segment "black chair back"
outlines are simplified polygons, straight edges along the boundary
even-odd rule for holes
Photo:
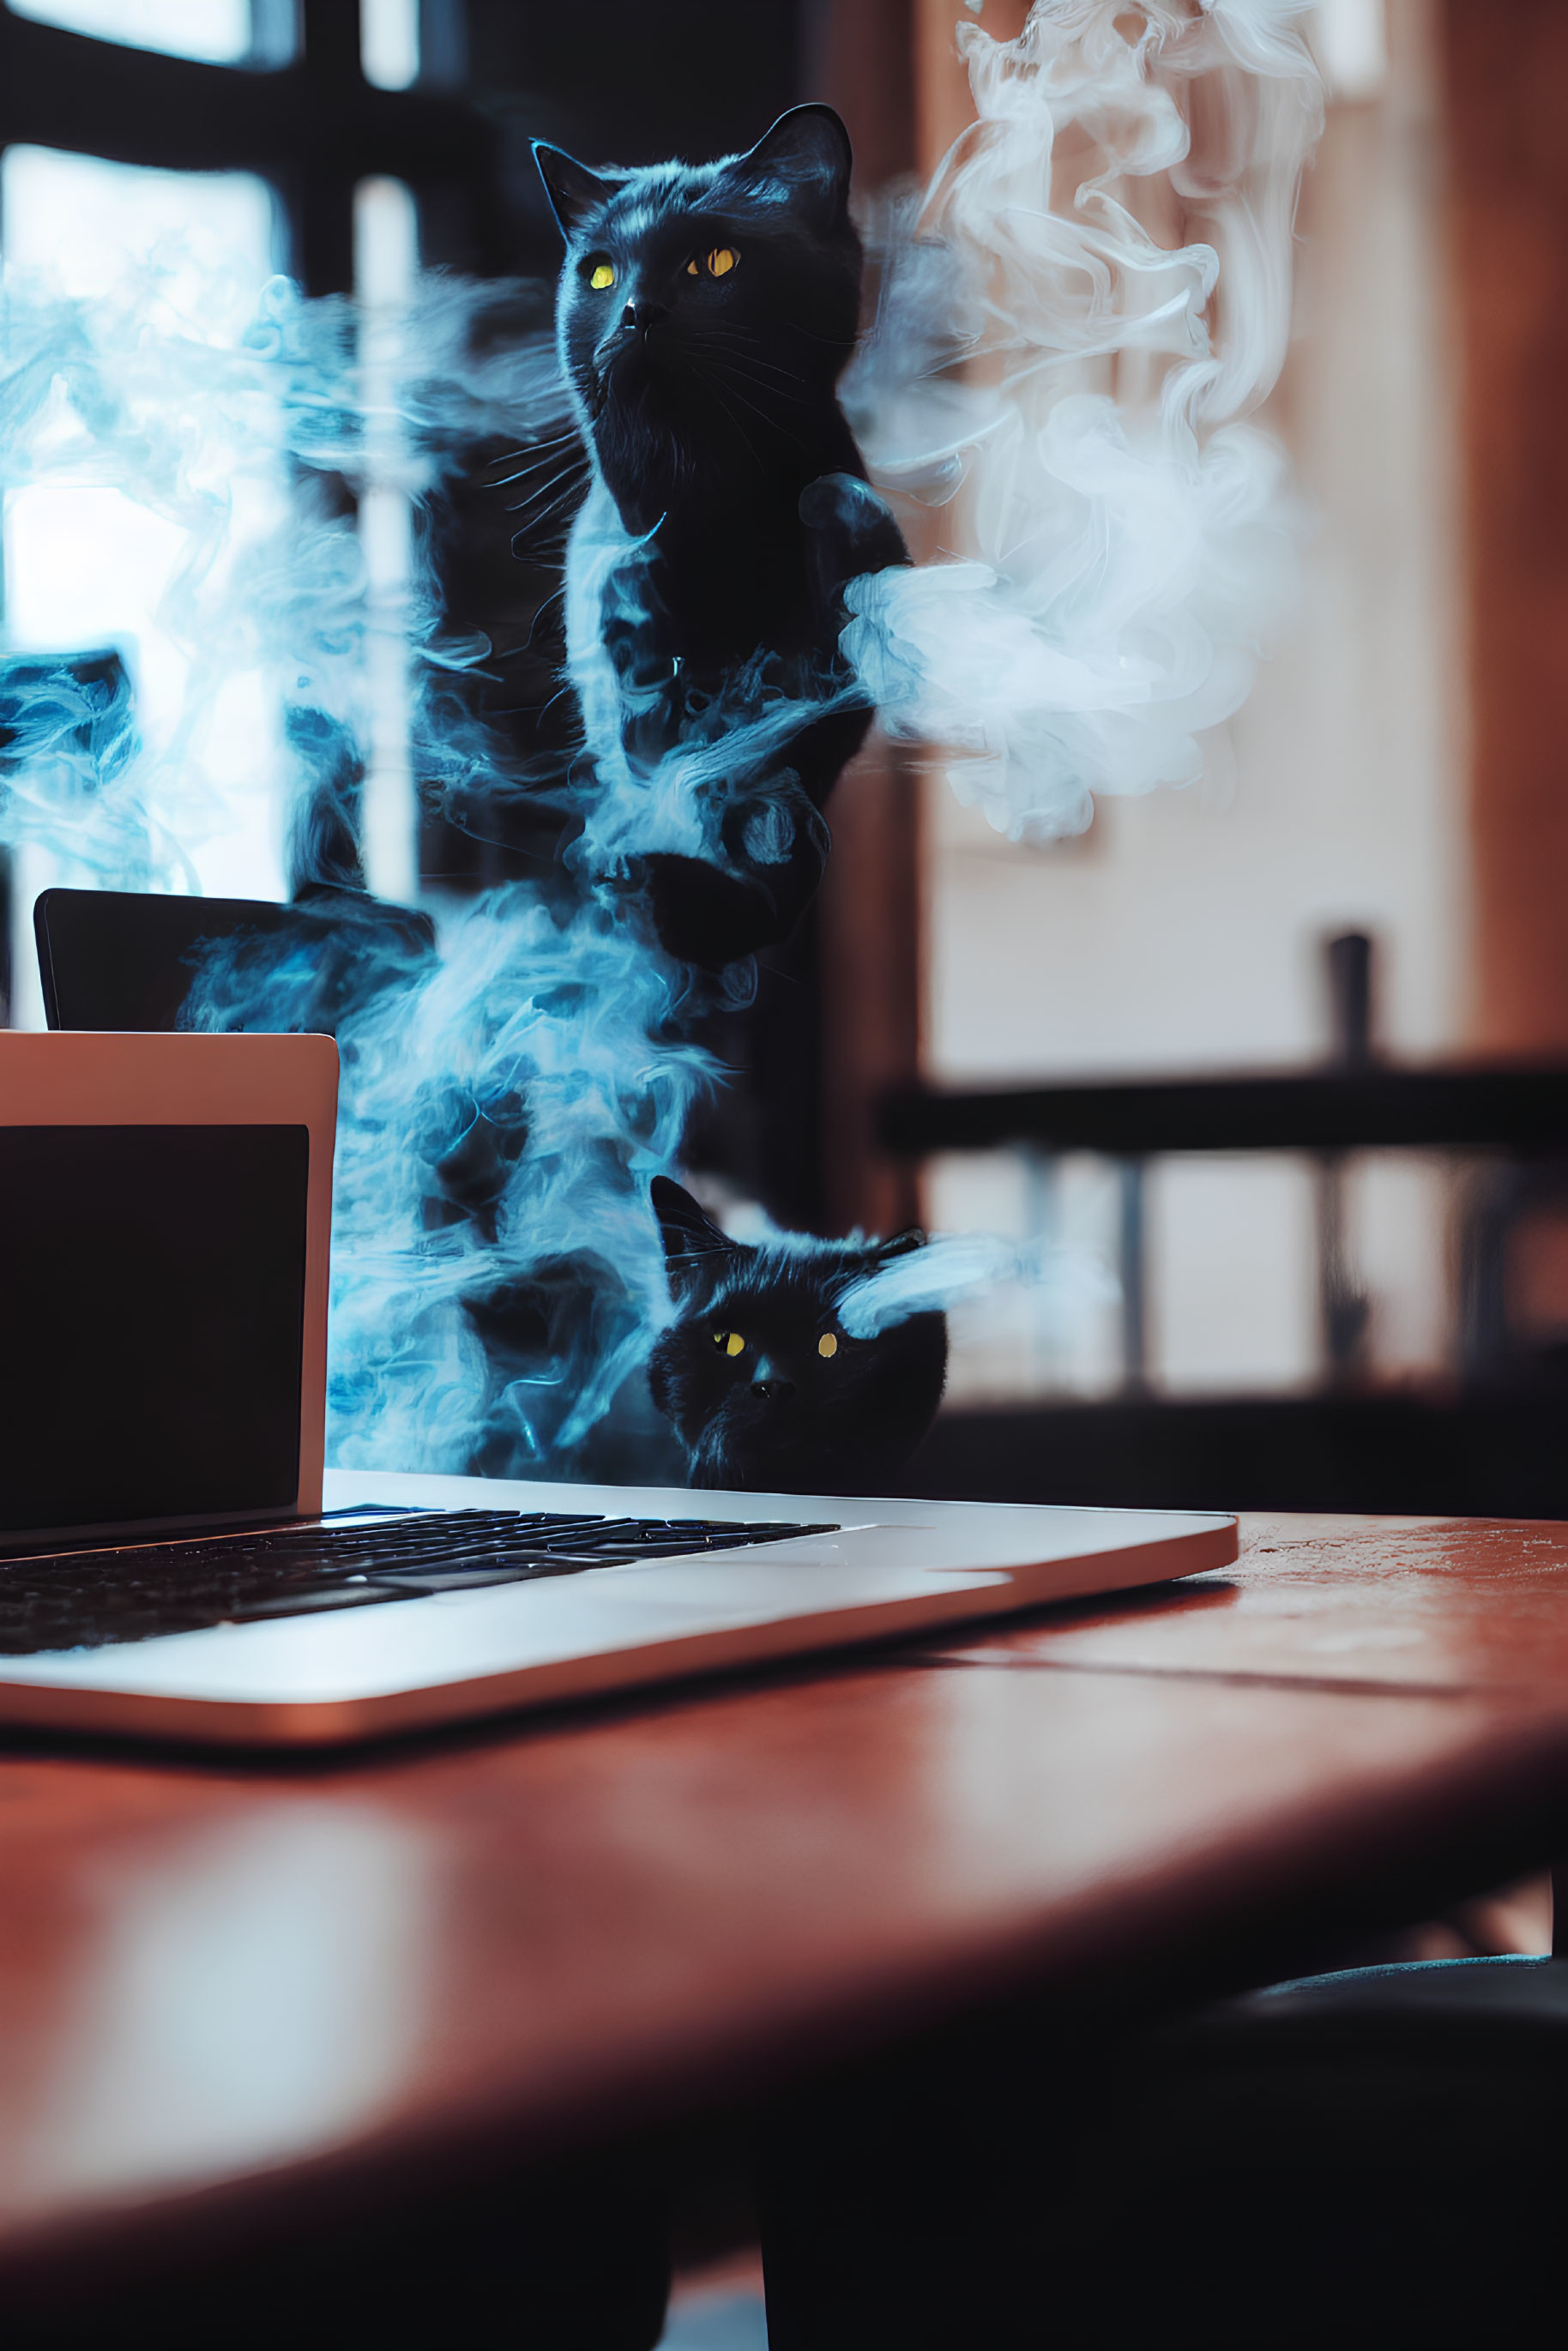
[[[307,1020],[300,1021],[298,988],[285,1018],[281,1000],[258,985],[248,993],[266,1007],[260,1018],[248,1010],[220,1025],[254,1029],[311,1027],[334,1034],[340,1020],[382,986],[414,968],[434,951],[434,927],[429,914],[347,891],[320,889],[289,905],[271,902],[55,888],[42,893],[34,905],[34,922],[46,1015],[50,1029],[144,1031],[177,1029],[193,987],[216,950],[238,946],[257,971],[302,951],[311,977]]]

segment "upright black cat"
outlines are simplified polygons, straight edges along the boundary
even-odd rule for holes
[[[873,493],[835,392],[857,332],[862,250],[847,209],[852,152],[841,121],[825,106],[788,112],[750,152],[706,164],[591,171],[548,144],[533,150],[568,249],[557,302],[559,347],[592,468],[566,558],[568,667],[581,705],[591,779],[579,860],[593,879],[615,881],[646,904],[660,944],[685,961],[713,968],[785,937],[819,885],[831,845],[821,805],[868,728],[871,711],[838,647],[847,580],[908,559],[896,525]]]
[[[947,1326],[940,1312],[914,1313],[870,1340],[853,1338],[836,1311],[847,1292],[889,1261],[924,1244],[916,1230],[872,1245],[790,1238],[761,1247],[740,1244],[723,1232],[680,1186],[660,1176],[651,1186],[677,1317],[658,1340],[648,1364],[651,1392],[686,1450],[692,1484],[699,1487],[811,1492],[883,1492],[927,1430],[939,1405],[946,1374]]]

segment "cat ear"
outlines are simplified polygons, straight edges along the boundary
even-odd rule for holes
[[[910,1228],[878,1244],[873,1253],[879,1264],[907,1254],[926,1245],[926,1235],[920,1228]]]
[[[781,116],[752,150],[739,159],[739,167],[746,179],[781,184],[791,196],[798,194],[837,219],[846,209],[853,155],[847,130],[838,114],[827,105],[809,104],[794,108]]]
[[[737,1255],[737,1245],[714,1223],[689,1193],[667,1177],[654,1176],[651,1186],[651,1201],[659,1225],[672,1288],[684,1274],[695,1273],[703,1265],[721,1256]]]
[[[553,213],[566,240],[570,243],[586,218],[608,201],[618,182],[599,176],[562,151],[537,139],[530,146]]]

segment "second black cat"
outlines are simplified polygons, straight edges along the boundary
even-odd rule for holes
[[[885,1491],[929,1427],[942,1396],[946,1364],[946,1320],[936,1311],[911,1314],[873,1338],[852,1337],[837,1311],[848,1292],[891,1261],[923,1245],[925,1236],[913,1229],[881,1243],[813,1241],[793,1237],[763,1246],[742,1245],[723,1232],[681,1186],[661,1176],[652,1186],[677,1317],[656,1343],[648,1368],[651,1392],[686,1450],[691,1481],[697,1487],[831,1493]]]

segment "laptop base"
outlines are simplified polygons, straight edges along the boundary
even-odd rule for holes
[[[391,1604],[207,1627],[94,1647],[0,1659],[0,1724],[237,1748],[324,1749],[874,1641],[1224,1567],[1237,1557],[1235,1520],[1215,1514],[703,1492],[705,1521],[797,1520],[821,1528],[753,1546],[594,1567],[590,1573],[442,1592]],[[328,1471],[323,1508],[485,1509],[664,1520],[695,1517],[696,1498],[684,1491]]]

